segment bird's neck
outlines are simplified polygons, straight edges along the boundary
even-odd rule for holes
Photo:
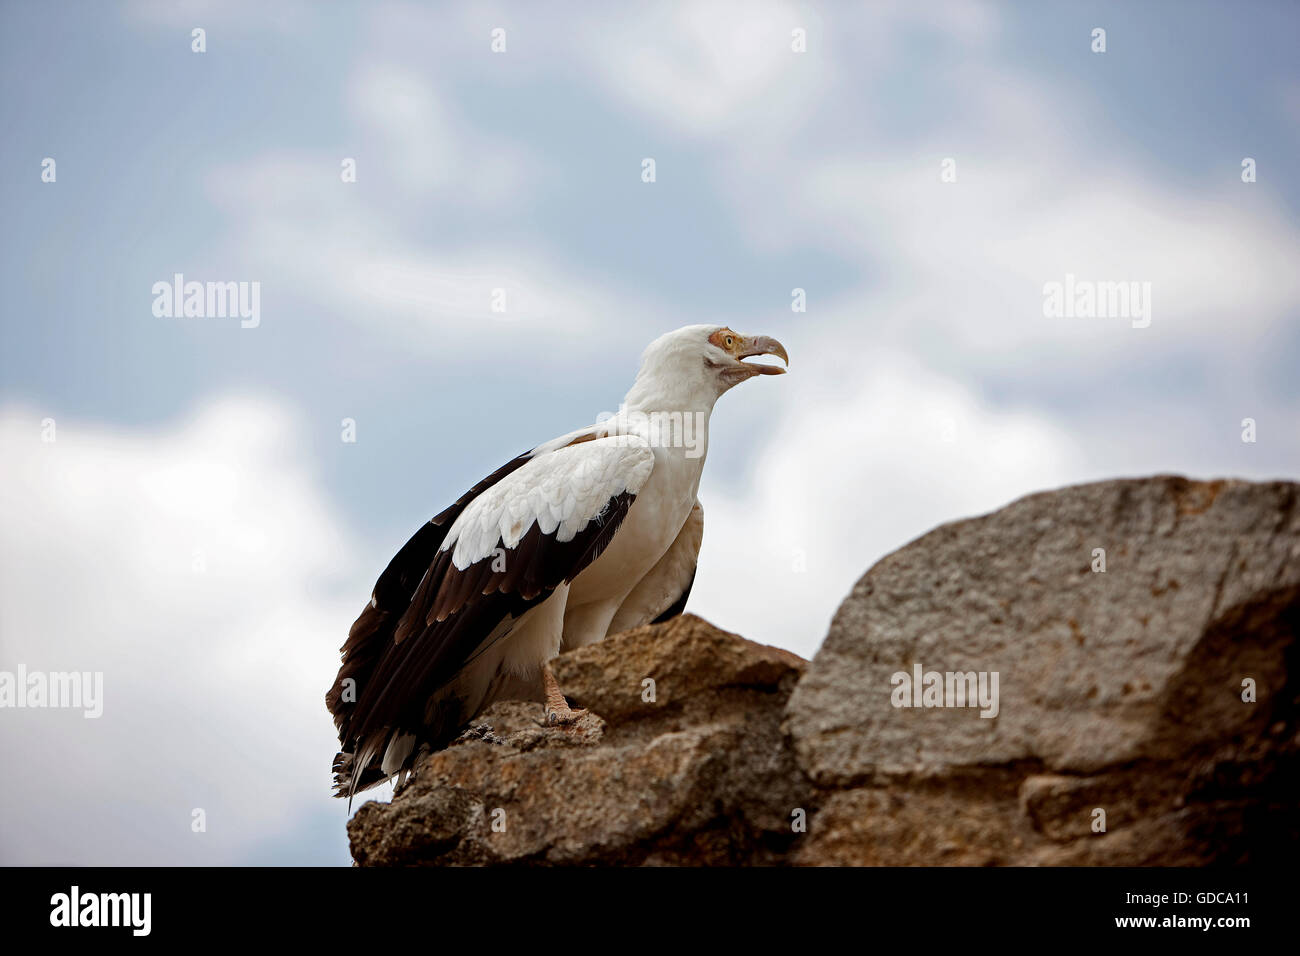
[[[706,381],[694,385],[664,379],[655,375],[639,374],[623,401],[623,408],[650,415],[657,413],[702,413],[707,421],[719,396],[714,387]]]
[[[654,382],[639,378],[625,398],[618,414],[620,431],[640,435],[661,455],[671,458],[680,458],[700,466],[707,451],[709,421],[717,395],[700,390],[697,395],[683,388],[667,389],[656,387]]]

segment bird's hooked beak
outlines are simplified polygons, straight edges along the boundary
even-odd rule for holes
[[[771,355],[779,357],[785,363],[786,368],[760,363],[740,362],[746,367],[754,370],[755,374],[777,375],[784,374],[789,363],[788,355],[783,345],[774,338],[767,336],[755,336],[751,337],[743,337],[735,354],[737,359],[741,360],[761,355]]]

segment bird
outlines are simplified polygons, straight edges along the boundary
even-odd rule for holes
[[[490,704],[501,699],[543,700],[546,724],[564,726],[580,720],[585,711],[569,706],[550,665],[558,654],[682,612],[692,588],[703,534],[703,510],[697,496],[708,447],[708,421],[718,397],[750,378],[784,373],[790,362],[785,347],[771,336],[744,336],[726,326],[688,325],[658,337],[643,352],[640,368],[617,413],[536,446],[506,463],[418,529],[388,563],[341,649],[341,667],[325,698],[341,742],[333,764],[335,796],[348,797],[385,781],[403,786],[420,752],[441,750],[461,735]],[[761,356],[777,356],[785,366],[747,360]]]

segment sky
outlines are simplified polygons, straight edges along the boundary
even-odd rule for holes
[[[0,671],[102,673],[101,716],[74,709],[0,708],[0,864],[348,864],[344,803],[328,796],[335,733],[323,703],[345,635],[387,560],[421,523],[514,454],[617,410],[646,344],[668,329],[705,322],[781,339],[790,353],[790,374],[743,384],[718,402],[700,495],[707,529],[689,610],[751,639],[814,655],[840,600],[876,560],[943,522],[991,511],[1029,492],[1117,476],[1296,478],[1300,462],[1300,63],[1294,55],[1300,9],[1291,3],[593,3],[0,2],[0,303]],[[188,281],[258,284],[257,318],[160,316],[155,287],[179,273]],[[1050,309],[1051,284],[1133,291],[1091,315]]]

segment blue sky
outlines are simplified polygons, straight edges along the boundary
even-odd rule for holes
[[[0,334],[0,438],[6,535],[0,547],[0,668],[104,670],[105,716],[0,711],[4,753],[31,772],[0,799],[0,861],[346,863],[345,808],[326,797],[333,735],[322,701],[343,639],[376,574],[411,530],[511,455],[617,408],[646,342],[678,325],[707,321],[780,338],[792,354],[790,375],[740,387],[718,405],[703,488],[707,532],[692,610],[748,637],[812,655],[841,597],[874,560],[941,522],[993,509],[1028,491],[1124,474],[1294,478],[1300,466],[1300,74],[1293,51],[1300,16],[1293,4],[645,4],[621,12],[582,4],[6,3],[0,7],[4,320]],[[179,272],[202,281],[260,282],[261,323],[154,317],[151,286]],[[1152,283],[1151,323],[1043,316],[1043,285],[1065,278]],[[491,289],[507,289],[507,313],[490,311]],[[1241,182],[1242,158],[1256,160],[1258,181]],[[807,290],[807,312],[791,311],[792,289]],[[340,441],[342,419],[356,420],[357,442]],[[191,52],[193,28],[206,30],[207,52]],[[343,159],[356,159],[357,182],[341,181]],[[1091,51],[1093,28],[1106,29],[1106,52]],[[1256,420],[1257,442],[1240,440],[1244,418]],[[793,29],[806,30],[807,52],[791,51]],[[56,160],[57,181],[41,182],[44,158]],[[206,810],[208,830],[192,832],[193,809]],[[505,29],[506,52],[491,52],[493,29]]]

